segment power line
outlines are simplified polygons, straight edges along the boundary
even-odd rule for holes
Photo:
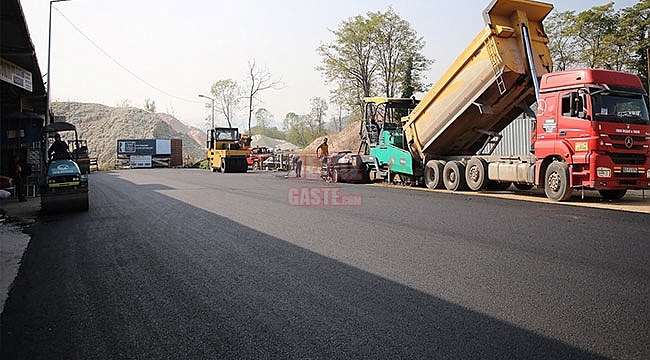
[[[112,61],[121,68],[130,74],[137,79],[153,89],[165,95],[179,100],[188,102],[193,103],[202,103],[201,101],[191,100],[174,95],[167,92],[155,86],[136,74],[118,61],[88,36],[68,18],[60,11],[55,7],[53,8],[74,28],[85,38],[94,46]]]

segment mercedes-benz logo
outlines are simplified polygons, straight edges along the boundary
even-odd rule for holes
[[[630,138],[629,136],[625,138],[625,146],[628,148],[632,148],[633,144],[633,140],[631,136]]]

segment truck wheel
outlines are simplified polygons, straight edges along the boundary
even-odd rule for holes
[[[229,170],[226,164],[226,159],[222,159],[221,164],[221,165],[220,169],[221,173],[225,173]]]
[[[573,190],[570,186],[569,181],[569,170],[568,166],[565,162],[553,161],[548,167],[546,171],[544,187],[545,193],[548,198],[555,201],[564,201],[570,198]]]
[[[603,199],[610,200],[617,200],[622,198],[626,194],[627,190],[625,189],[621,189],[617,190],[598,190],[599,193]]]
[[[332,181],[333,183],[337,183],[339,180],[339,173],[337,169],[333,169],[335,170],[332,170]]]
[[[465,173],[466,178],[468,187],[472,190],[476,191],[484,189],[487,185],[487,163],[483,158],[473,157],[468,161]]]
[[[457,161],[451,161],[444,165],[443,175],[443,179],[446,189],[453,191],[463,190],[467,188],[467,184],[465,180],[465,166],[461,163]]]
[[[426,163],[424,171],[424,181],[426,186],[430,189],[441,189],[444,185],[442,178],[443,171],[444,165],[441,161],[435,160],[431,160]]]
[[[257,171],[255,170],[259,170],[259,162],[255,161],[257,162],[254,162],[252,166],[252,170]]]

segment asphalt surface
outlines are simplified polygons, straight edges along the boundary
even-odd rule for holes
[[[321,182],[283,179],[275,173],[217,174],[199,170],[167,169],[137,170],[91,173],[90,212],[42,216],[28,229],[32,236],[2,314],[1,359],[336,359],[539,359],[650,358],[650,214],[457,194],[348,184],[332,184],[340,194],[362,199],[361,206],[293,206],[295,189],[323,187]]]

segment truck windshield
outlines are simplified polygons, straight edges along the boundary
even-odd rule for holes
[[[643,96],[635,94],[622,94],[613,92],[605,95],[603,93],[592,95],[592,100],[594,116],[594,120],[608,122],[613,122],[650,125],[647,108]]]
[[[226,130],[217,130],[216,140],[237,140],[238,134],[237,130],[232,129],[228,129]]]

